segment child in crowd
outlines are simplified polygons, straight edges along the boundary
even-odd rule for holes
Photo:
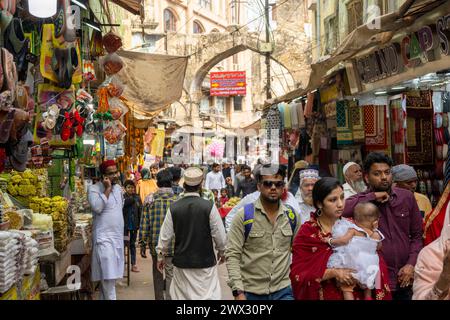
[[[213,192],[214,196],[214,201],[217,208],[220,208],[221,206],[219,198],[218,190],[216,189],[212,189],[211,191]]]
[[[222,189],[221,190],[220,203],[221,207],[224,206],[225,203],[229,200],[228,191],[226,188],[224,188]]]
[[[235,189],[233,185],[233,181],[231,177],[227,177],[226,180],[226,186],[228,198],[230,198],[234,197],[235,193]]]
[[[139,272],[136,263],[136,246],[137,234],[140,227],[140,223],[143,206],[140,196],[136,192],[136,187],[134,181],[130,180],[126,180],[124,184],[125,191],[124,196],[123,214],[124,220],[124,235],[130,237],[130,248],[129,246],[130,252],[132,268],[131,271],[135,272]]]
[[[381,246],[381,241],[385,238],[378,229],[378,222],[380,214],[378,208],[373,204],[368,202],[366,203],[359,203],[354,209],[354,223],[346,219],[341,219],[336,222],[332,230],[332,238],[326,238],[325,241],[335,249],[329,260],[327,266],[329,268],[349,268],[357,271],[353,275],[355,279],[359,282],[359,286],[364,290],[364,294],[365,300],[372,300],[372,291],[375,287],[376,281],[380,274],[379,261],[379,257],[377,253]],[[341,286],[345,300],[354,300],[353,291],[354,286]]]

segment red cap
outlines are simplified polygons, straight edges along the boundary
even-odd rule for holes
[[[105,173],[107,168],[111,166],[116,166],[116,162],[113,160],[107,160],[105,161],[101,164],[100,169],[101,173],[103,174]]]

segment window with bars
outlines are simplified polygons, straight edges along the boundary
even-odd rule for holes
[[[167,9],[165,9],[164,12],[164,31],[167,32],[176,32],[176,28],[177,22],[176,18],[174,14],[171,10]]]
[[[325,54],[330,54],[336,49],[338,40],[338,23],[336,16],[331,16],[333,17],[328,17],[325,21],[325,35],[326,39],[325,44],[326,45],[325,50]]]
[[[234,110],[235,112],[238,111],[242,111],[242,96],[234,96],[233,99]]]
[[[348,21],[348,33],[350,33],[358,27],[362,25],[363,23],[363,12],[364,10],[363,5],[363,1],[361,0],[352,0],[354,1],[350,1],[347,5]]]
[[[211,12],[212,10],[212,1],[210,0],[198,0],[198,4],[202,7],[210,10]]]

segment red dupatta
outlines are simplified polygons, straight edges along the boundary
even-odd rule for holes
[[[424,226],[424,246],[428,245],[436,239],[440,237],[444,223],[446,213],[446,209],[450,199],[450,182],[446,188],[439,201],[437,205],[433,211],[425,217]]]
[[[329,245],[323,241],[323,238],[331,236],[330,234],[323,235],[315,217],[311,214],[311,220],[302,225],[297,235],[294,240],[292,251],[293,253],[290,276],[294,297],[297,300],[342,300],[343,296],[334,279],[321,281],[327,267],[327,263],[333,251]],[[380,257],[380,271],[381,289],[375,289],[375,300],[391,300],[391,294],[389,289],[387,268],[381,256]],[[355,299],[363,299],[363,291],[355,288]]]

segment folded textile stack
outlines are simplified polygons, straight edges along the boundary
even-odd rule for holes
[[[21,247],[19,240],[20,239],[20,235],[16,233],[5,231],[0,231],[0,293],[3,293],[7,291],[16,283],[19,278],[20,271],[19,262],[20,257]]]

